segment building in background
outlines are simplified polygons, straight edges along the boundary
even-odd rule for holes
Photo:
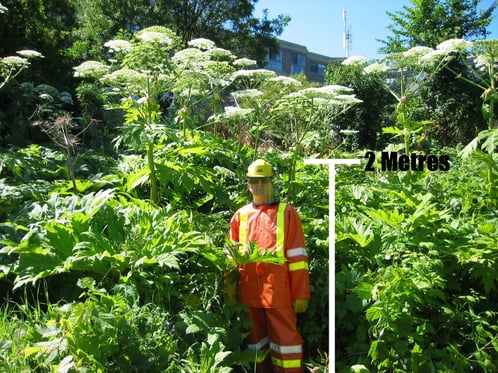
[[[282,40],[278,40],[280,49],[275,53],[270,53],[265,67],[276,72],[277,74],[289,76],[295,74],[303,73],[309,81],[323,83],[326,68],[329,63],[339,64],[345,59],[342,57],[331,57],[309,52],[305,46],[289,42]]]

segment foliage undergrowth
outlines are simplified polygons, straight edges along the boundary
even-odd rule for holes
[[[2,292],[1,345],[3,366],[22,370],[99,371],[145,370],[150,371],[247,371],[253,358],[243,345],[248,325],[243,306],[224,301],[223,258],[230,211],[243,202],[243,176],[235,173],[250,161],[250,148],[246,156],[234,159],[228,141],[205,133],[192,136],[180,157],[169,163],[171,173],[179,172],[169,183],[161,182],[164,203],[162,207],[146,200],[148,189],[130,182],[130,167],[138,167],[141,157],[129,155],[117,158],[99,156],[93,151],[81,154],[75,165],[80,194],[73,194],[71,183],[63,178],[64,159],[56,150],[35,146],[2,154],[2,176],[1,272]],[[340,169],[337,176],[336,265],[337,371],[346,371],[359,365],[370,371],[402,372],[494,370],[498,355],[496,299],[498,286],[495,274],[498,267],[498,214],[486,187],[488,179],[477,158],[459,159],[457,149],[445,149],[451,160],[451,170],[444,172],[364,172],[360,167]],[[328,210],[326,170],[298,163],[293,187],[297,192],[293,201],[301,214],[309,248],[312,294],[309,310],[299,320],[310,365],[328,348]],[[283,181],[279,186],[282,195],[286,195],[285,167],[275,161]],[[198,196],[189,199],[187,191]],[[358,157],[350,153],[340,157]],[[187,176],[181,170],[191,170]]]
[[[486,171],[479,167],[478,159],[461,161],[454,150],[446,149],[446,154],[451,154],[452,166],[448,172],[430,173],[421,172],[365,174],[363,180],[339,188],[337,222],[337,316],[338,370],[348,371],[350,365],[361,364],[372,371],[389,372],[438,372],[497,371],[498,347],[497,308],[494,301],[498,291],[495,273],[498,263],[498,215],[494,203],[486,192]],[[345,178],[354,176],[346,172]]]

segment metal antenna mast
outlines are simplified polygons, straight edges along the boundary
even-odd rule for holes
[[[347,26],[347,13],[345,9],[343,9],[342,14],[344,25],[343,43],[346,53],[346,57],[350,57],[350,47],[351,37],[351,33]]]

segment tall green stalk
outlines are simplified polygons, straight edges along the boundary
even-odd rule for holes
[[[481,97],[483,101],[481,109],[484,119],[487,121],[488,129],[480,132],[460,153],[464,158],[475,152],[479,152],[487,168],[488,190],[490,199],[494,204],[498,203],[498,190],[494,171],[497,167],[494,157],[496,146],[496,138],[498,138],[498,127],[495,126],[495,105],[498,101],[498,95],[496,91],[496,76],[495,65],[498,61],[498,39],[493,39],[489,40],[479,40],[473,43],[474,58],[472,59],[473,65],[469,65],[467,57],[463,61],[467,66],[479,80],[477,82],[464,77],[450,69],[457,77],[483,90]],[[483,151],[477,148],[479,142],[482,142]],[[482,73],[483,68],[485,68],[486,73]]]
[[[149,142],[147,150],[147,164],[149,169],[150,191],[150,198],[153,202],[158,203],[159,201],[158,184],[155,172],[154,155],[154,144],[151,142]]]
[[[157,106],[156,100],[151,97],[155,97],[154,91],[151,87],[151,80],[147,78],[147,99],[145,105],[145,111],[144,115],[146,124],[146,131],[151,131],[151,136],[148,136],[147,153],[147,163],[149,170],[150,192],[150,199],[155,203],[159,203],[158,181],[157,180],[155,171],[154,154],[154,138],[152,125],[154,121],[154,112],[157,111]]]

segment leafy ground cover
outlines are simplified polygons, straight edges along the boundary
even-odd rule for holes
[[[461,160],[454,150],[446,149],[452,160],[450,171],[430,174],[417,172],[400,173],[366,174],[367,178],[341,188],[338,218],[338,298],[337,302],[339,346],[338,361],[341,367],[360,362],[371,371],[441,371],[464,372],[473,370],[490,372],[496,370],[497,348],[496,308],[493,301],[496,296],[496,255],[498,227],[496,200],[492,201],[486,193],[486,171],[479,167],[479,159]]]
[[[115,159],[97,156],[91,152],[82,155],[78,162],[80,194],[73,194],[64,174],[56,171],[63,163],[58,152],[38,146],[2,154],[2,315],[0,319],[2,367],[22,371],[96,371],[210,371],[249,370],[250,357],[243,344],[247,324],[243,307],[225,302],[223,279],[225,266],[223,250],[230,212],[245,199],[241,166],[251,158],[235,160],[227,142],[206,134],[193,143],[205,150],[176,160],[178,171],[192,169],[185,182],[170,186],[171,203],[161,208],[140,196],[148,191],[130,187],[126,173],[120,173],[131,156]],[[361,168],[341,169],[337,178],[337,242],[336,295],[337,339],[336,366],[341,372],[360,366],[367,371],[446,371],[494,371],[498,351],[496,319],[497,270],[498,216],[495,203],[486,193],[486,174],[475,157],[463,161],[452,148],[447,150],[452,162],[448,172],[366,172]],[[328,348],[327,309],[328,233],[327,174],[322,170],[298,164],[295,183],[295,203],[303,219],[311,258],[312,302],[300,322],[305,341],[309,367],[324,367],[320,357]],[[198,205],[199,198],[179,198],[196,192],[198,196],[212,195],[211,202]],[[285,182],[279,187],[285,195]],[[278,170],[285,180],[285,169]]]

